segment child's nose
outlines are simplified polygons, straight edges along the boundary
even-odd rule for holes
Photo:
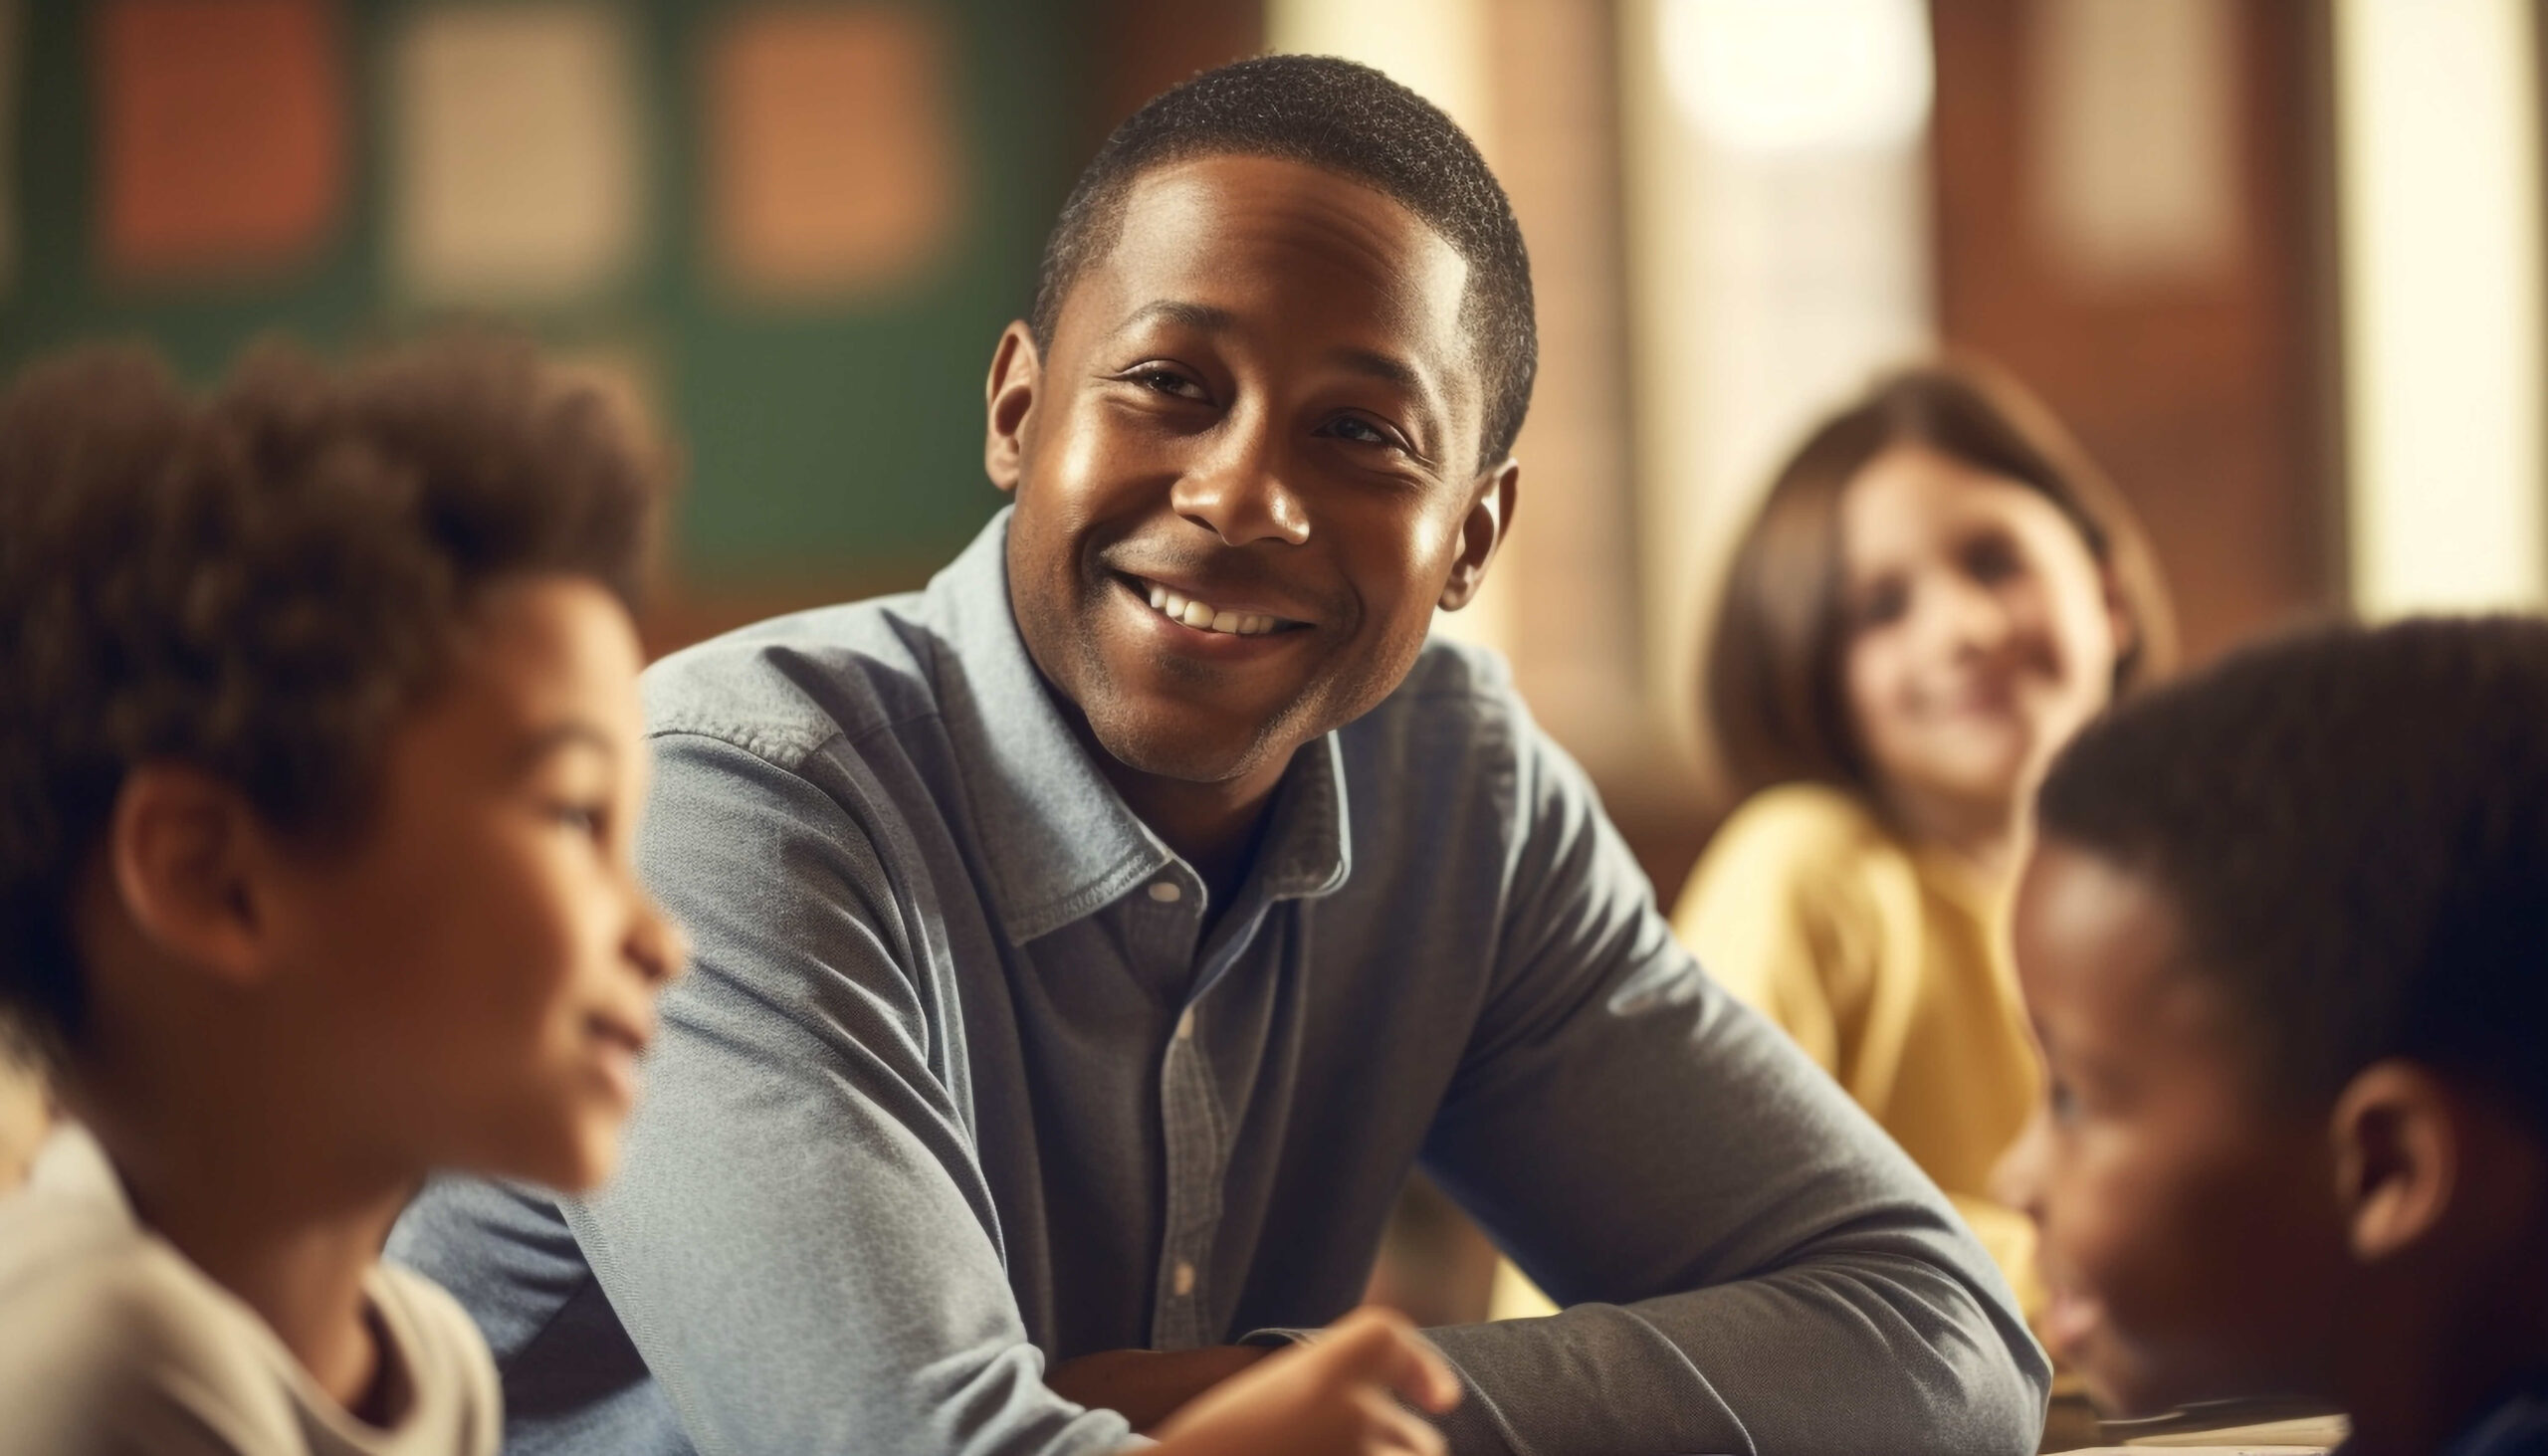
[[[658,989],[685,972],[689,950],[687,936],[678,923],[649,898],[641,893],[625,951],[642,975]]]
[[[1997,593],[1979,583],[1960,577],[1952,577],[1932,592],[1932,619],[1943,646],[1952,652],[1967,650],[1989,652],[2006,642],[2014,630],[2008,605]]]

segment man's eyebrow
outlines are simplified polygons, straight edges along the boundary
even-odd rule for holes
[[[1335,350],[1332,355],[1354,371],[1419,395],[1427,394],[1423,379],[1415,368],[1399,358],[1364,347],[1344,346]]]
[[[1228,311],[1217,307],[1177,300],[1157,300],[1132,312],[1115,331],[1119,334],[1156,319],[1203,331],[1216,332],[1231,328],[1235,316]]]
[[[597,726],[587,721],[576,719],[561,722],[541,729],[521,745],[512,756],[516,773],[527,772],[550,755],[578,745],[589,747],[615,760],[619,754],[618,743]]]
[[[1444,410],[1440,396],[1423,373],[1403,359],[1365,347],[1349,345],[1337,348],[1330,354],[1352,372],[1378,380],[1407,395],[1418,424],[1417,455],[1440,450]]]

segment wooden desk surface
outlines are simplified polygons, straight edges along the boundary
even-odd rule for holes
[[[2171,1450],[2186,1456],[2227,1456],[2232,1452],[2252,1456],[2318,1456],[2343,1441],[2348,1429],[2342,1415],[2321,1412],[2300,1414],[2268,1402],[2235,1403],[2194,1413],[2145,1421],[2099,1423],[2083,1397],[2061,1395],[2052,1402],[2041,1452],[2066,1452],[2073,1456],[2110,1456],[2114,1453]]]

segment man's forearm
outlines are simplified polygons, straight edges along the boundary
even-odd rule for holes
[[[1897,1255],[1859,1255],[1797,1265],[1768,1276],[1625,1306],[1587,1304],[1546,1319],[1447,1328],[1426,1332],[1461,1372],[1469,1397],[1443,1422],[1455,1454],[1548,1456],[1639,1449],[1703,1455],[1810,1451],[1819,1456],[2031,1453],[2041,1426],[2045,1372],[2029,1341],[2021,1352],[1961,1285],[1935,1267]]]

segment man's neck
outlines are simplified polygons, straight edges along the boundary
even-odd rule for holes
[[[189,1078],[166,1064],[136,1080],[117,1067],[108,1094],[83,1089],[74,1106],[106,1149],[139,1219],[263,1319],[322,1390],[360,1418],[382,1420],[381,1356],[362,1288],[393,1221],[418,1180],[379,1168],[349,1168],[313,1134],[309,1106],[255,1106],[261,1091],[219,1078]]]
[[[1200,876],[1206,890],[1209,921],[1215,921],[1230,905],[1251,869],[1269,824],[1274,797],[1290,761],[1288,754],[1249,774],[1225,781],[1195,782],[1150,774],[1123,763],[1093,744],[1093,757],[1134,813]]]

